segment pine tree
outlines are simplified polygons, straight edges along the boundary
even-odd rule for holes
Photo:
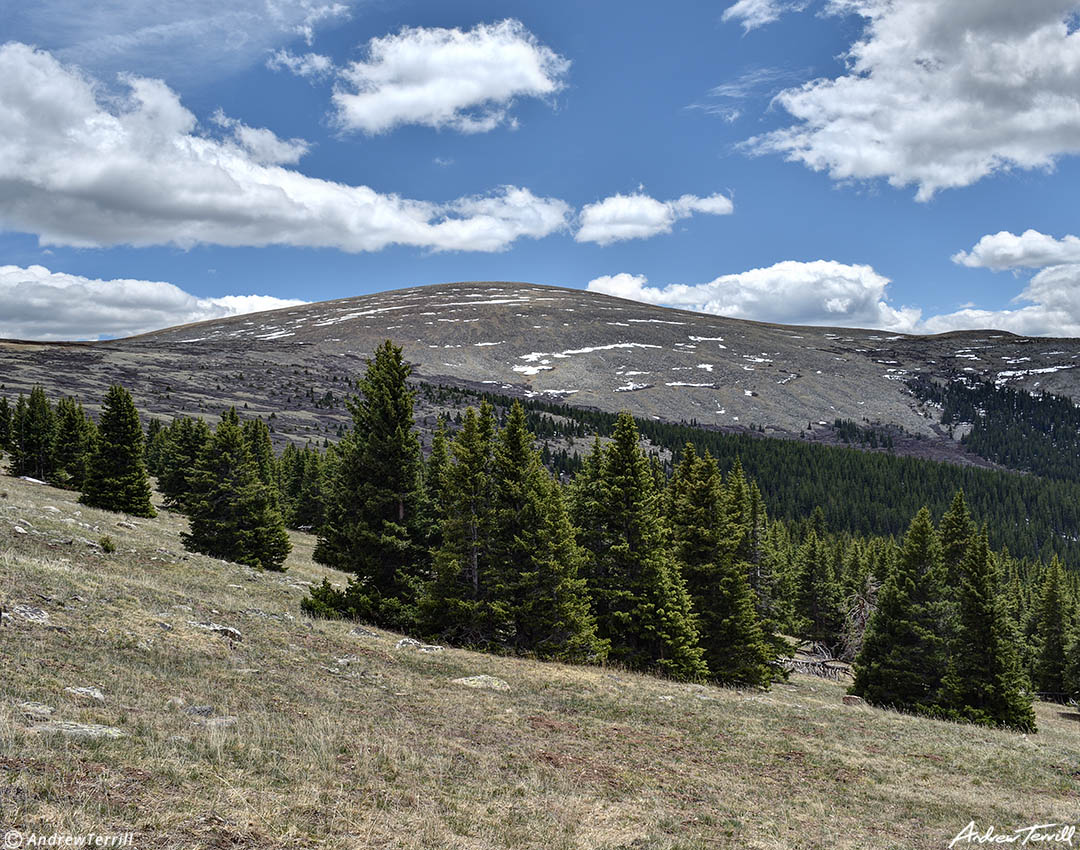
[[[946,662],[945,630],[941,621],[941,602],[944,592],[940,544],[928,510],[922,508],[909,527],[900,556],[879,595],[877,608],[871,618],[855,666],[855,680],[850,691],[875,705],[917,712],[932,711],[938,701]]]
[[[156,477],[160,474],[160,467],[161,453],[165,437],[165,428],[161,420],[154,418],[148,421],[145,438],[145,460],[147,468],[149,474]]]
[[[130,394],[121,386],[112,384],[105,397],[101,411],[97,437],[89,470],[85,478],[80,500],[86,505],[143,517],[154,517],[156,513],[150,502],[150,487],[144,460],[144,437],[138,414]]]
[[[489,548],[495,604],[504,607],[499,620],[505,623],[507,648],[541,658],[568,661],[602,660],[607,648],[597,637],[585,580],[579,575],[583,560],[560,488],[543,467],[526,424],[524,409],[515,401],[493,452],[491,484],[491,541]]]
[[[747,581],[746,566],[736,555],[748,551],[743,542],[751,532],[752,523],[737,525],[732,520],[732,512],[724,507],[730,495],[723,487],[718,466],[709,453],[699,458],[692,443],[688,443],[669,486],[669,520],[675,557],[685,580],[697,618],[704,658],[712,678],[724,684],[767,687],[775,674],[770,664],[773,653],[763,635],[755,608],[755,596]]]
[[[97,428],[76,399],[65,397],[58,402],[56,410],[56,425],[57,431],[54,478],[58,485],[71,489],[80,490],[86,478],[97,438]]]
[[[174,418],[170,425],[160,433],[165,435],[162,441],[158,463],[158,488],[165,498],[166,506],[174,510],[185,511],[185,503],[192,488],[191,481],[199,457],[211,438],[210,428],[203,419],[183,416]]]
[[[34,386],[28,401],[20,395],[16,405],[13,421],[13,443],[11,470],[13,475],[30,477],[40,480],[49,480],[53,474],[55,465],[55,414],[41,386]]]
[[[969,538],[958,578],[958,617],[954,636],[951,642],[948,669],[943,682],[941,703],[950,716],[982,724],[1003,726],[1026,732],[1035,732],[1035,719],[1030,696],[1025,693],[1025,682],[1015,644],[1015,634],[998,591],[999,579],[985,531]]]
[[[182,536],[185,547],[214,557],[268,570],[281,570],[291,547],[271,486],[262,482],[241,427],[234,407],[224,413],[211,438],[200,453],[190,479],[191,489],[185,502],[191,530]]]
[[[13,412],[6,395],[0,398],[0,454],[11,450],[12,446]]]
[[[1032,673],[1032,682],[1035,690],[1050,700],[1063,701],[1066,695],[1066,650],[1070,641],[1070,625],[1066,613],[1064,578],[1060,562],[1055,557],[1046,569],[1041,589],[1041,595],[1035,614],[1035,655]]]
[[[273,447],[268,426],[260,419],[250,419],[242,423],[242,432],[258,476],[261,483],[269,486],[276,485],[276,463],[273,451]]]
[[[360,398],[347,401],[354,427],[339,444],[339,455],[326,518],[314,554],[316,561],[356,574],[349,603],[355,616],[383,626],[408,629],[414,617],[415,596],[428,571],[422,510],[421,450],[413,425],[413,395],[406,382],[412,368],[403,361],[401,350],[388,340],[377,349],[364,377],[358,383]]]
[[[593,601],[599,636],[611,642],[609,657],[633,669],[657,671],[676,678],[697,679],[707,675],[685,584],[670,554],[665,537],[660,501],[648,461],[640,451],[638,431],[632,415],[623,412],[618,418],[610,447],[601,452],[597,445],[574,485],[573,518],[581,533],[579,540],[586,552],[584,572]]]

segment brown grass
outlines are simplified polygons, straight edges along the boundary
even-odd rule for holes
[[[842,685],[800,676],[766,694],[682,685],[616,670],[537,663],[450,650],[433,655],[395,649],[396,635],[380,632],[376,639],[350,634],[352,623],[311,621],[298,612],[308,582],[345,577],[311,563],[312,537],[296,534],[286,575],[263,573],[181,551],[182,519],[170,513],[125,529],[120,516],[80,507],[70,493],[2,477],[0,501],[0,603],[38,606],[50,614],[48,625],[8,620],[0,635],[0,827],[44,832],[135,831],[135,847],[621,848],[943,848],[971,820],[1003,830],[1074,817],[1080,797],[1080,723],[1056,706],[1038,705],[1039,735],[1026,736],[841,705]],[[23,700],[55,706],[54,719],[109,725],[127,733],[119,740],[88,741],[41,733],[17,708]],[[236,719],[235,727],[211,728],[168,702],[174,697]],[[507,680],[510,693],[465,689],[450,680],[479,672]],[[68,686],[98,686],[106,696],[104,705],[77,705],[63,693]],[[237,644],[188,624],[193,620],[233,626],[244,634]],[[108,533],[119,549],[109,556],[86,544]]]

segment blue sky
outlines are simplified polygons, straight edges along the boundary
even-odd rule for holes
[[[374,2],[263,0],[85,4],[0,2],[0,180],[0,336],[47,338],[111,336],[284,303],[274,299],[320,300],[451,280],[519,280],[592,289],[656,303],[764,320],[880,327],[909,333],[996,326],[1020,333],[1080,336],[1080,241],[1075,238],[1080,132],[1080,3],[1067,0],[970,0],[740,0],[736,3]]]

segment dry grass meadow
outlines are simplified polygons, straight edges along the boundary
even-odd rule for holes
[[[80,507],[71,493],[0,476],[0,601],[11,614],[0,631],[0,831],[99,833],[134,830],[136,848],[326,847],[331,848],[943,848],[970,820],[1005,831],[1036,823],[1076,821],[1080,799],[1080,716],[1048,704],[1038,706],[1039,735],[1026,736],[842,705],[843,686],[801,675],[764,693],[690,686],[604,668],[561,666],[447,650],[431,654],[396,646],[397,635],[302,617],[298,607],[308,582],[344,578],[310,562],[313,539],[297,533],[285,575],[265,573],[183,552],[179,539],[184,520],[167,512],[148,522]],[[111,727],[120,737],[77,738],[60,731],[63,721]],[[453,679],[486,673],[507,681],[510,691],[470,690]],[[196,626],[209,621],[239,630],[240,641]],[[68,687],[98,688],[104,701],[77,699]],[[93,544],[107,533],[118,548],[108,555]]]

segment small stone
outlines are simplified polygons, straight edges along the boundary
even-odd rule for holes
[[[866,704],[862,697],[854,695],[843,695],[842,699],[843,705],[854,706],[860,706]]]
[[[452,682],[466,687],[504,692],[509,692],[511,689],[508,683],[501,679],[485,674],[481,674],[454,679]]]
[[[131,530],[135,530],[138,526],[135,524],[127,521],[121,520],[116,523],[116,526],[122,528]]]
[[[16,617],[25,621],[38,624],[48,624],[50,620],[49,614],[40,608],[23,604],[17,604],[12,606],[11,613]]]
[[[49,505],[42,506],[43,511],[51,513],[60,513],[59,509],[53,506]]]
[[[186,714],[204,717],[211,717],[214,713],[214,709],[212,705],[195,705],[185,709]]]
[[[235,641],[239,642],[243,639],[241,633],[235,628],[218,624],[211,622],[205,622],[189,621],[189,625],[202,629],[213,632],[231,641]]]
[[[36,721],[48,719],[54,713],[55,708],[42,703],[29,701],[19,703],[18,708],[25,718]]]
[[[657,698],[661,701],[670,702],[674,700],[674,696],[670,695],[662,695]]]
[[[410,638],[404,638],[395,643],[395,648],[400,649],[415,649],[420,652],[429,653],[435,653],[443,651],[443,647],[439,645],[432,645],[424,644],[417,640]]]
[[[172,631],[173,627],[168,623],[159,620],[156,624],[158,627],[166,631]]]
[[[371,630],[361,626],[358,626],[350,630],[349,634],[361,637],[376,639],[380,639],[380,635]]]
[[[231,727],[237,725],[237,718],[234,716],[225,716],[221,717],[213,717],[205,719],[200,719],[196,721],[200,725],[210,729],[218,729]]]
[[[25,529],[20,526],[16,525],[12,527],[15,533],[24,535],[28,533]]]
[[[98,703],[102,704],[106,701],[103,694],[99,689],[92,687],[68,687],[63,690],[70,695],[76,702],[91,703]]]
[[[49,733],[57,733],[72,737],[92,739],[109,738],[113,739],[124,737],[125,733],[121,730],[111,727],[95,724],[85,724],[66,721],[47,721],[30,727],[35,731]]]

